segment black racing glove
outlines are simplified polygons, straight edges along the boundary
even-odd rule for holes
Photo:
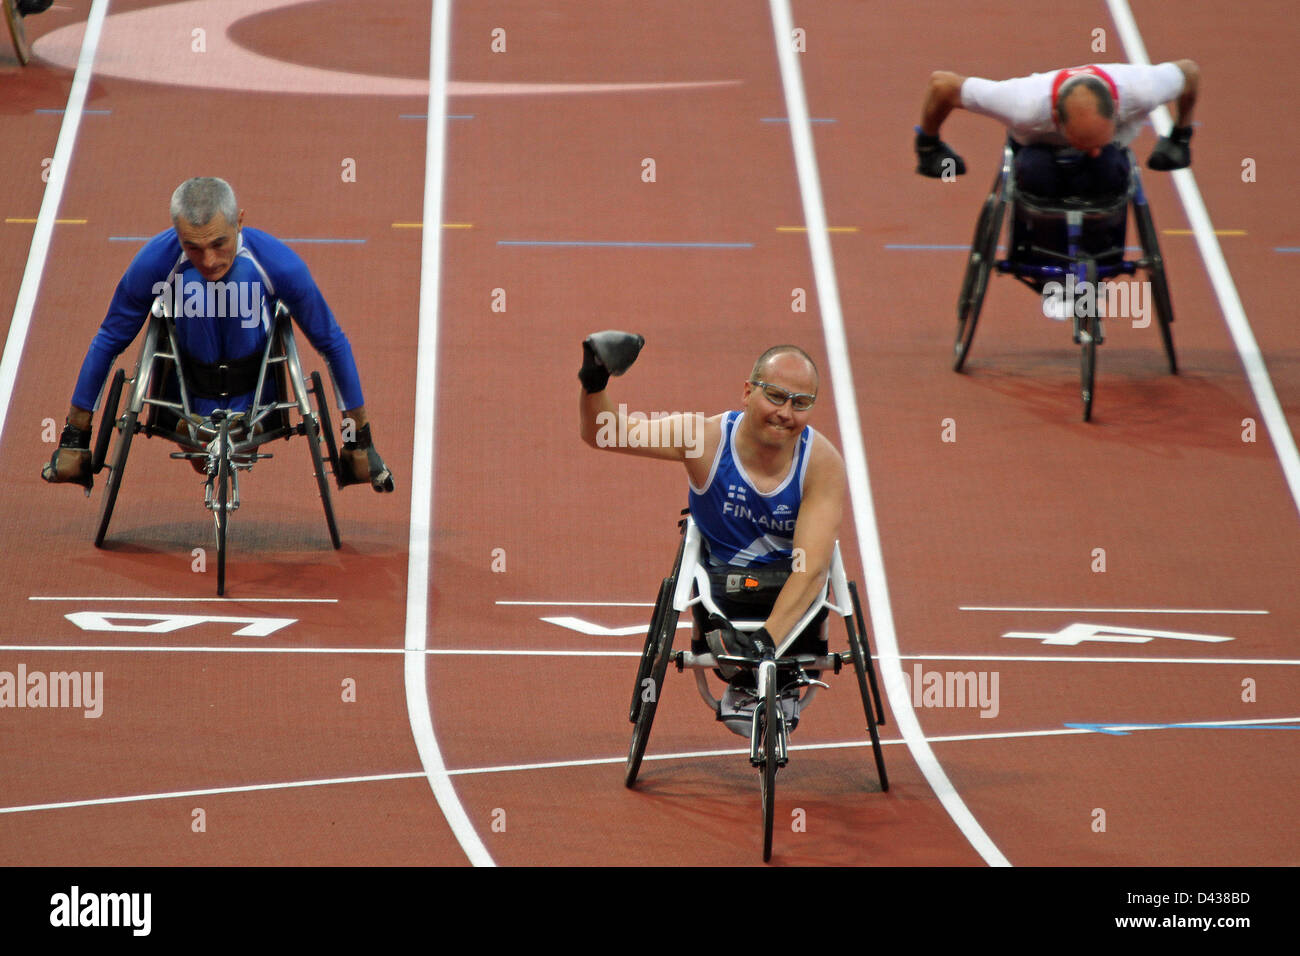
[[[646,340],[638,334],[612,330],[607,330],[589,335],[583,342],[584,361],[579,373],[579,378],[586,393],[593,394],[605,390],[610,375],[621,376],[634,363]]]
[[[583,342],[583,362],[578,376],[584,390],[591,395],[602,391],[606,388],[610,374],[594,351],[590,337]]]
[[[59,445],[52,454],[50,462],[42,467],[42,478],[49,483],[74,483],[84,487],[88,496],[93,484],[90,449],[91,429],[78,429],[68,421],[62,431]]]
[[[1179,127],[1175,126],[1168,136],[1160,136],[1147,161],[1148,168],[1158,171],[1172,171],[1189,167],[1191,162],[1190,141],[1193,131],[1191,126]]]
[[[362,475],[367,475],[372,488],[377,492],[393,492],[395,485],[392,475],[373,445],[369,421],[356,431],[354,440],[344,442],[342,453],[344,461],[338,477],[339,488],[362,483],[368,479]]]
[[[964,160],[936,135],[927,135],[917,127],[914,147],[918,158],[917,173],[932,178],[942,178],[946,175],[963,175],[966,171]]]

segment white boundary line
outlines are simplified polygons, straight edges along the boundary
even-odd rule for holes
[[[951,818],[982,858],[990,865],[1009,866],[1009,862],[978,823],[952,785],[925,738],[909,701],[894,689],[903,682],[892,678],[900,669],[897,641],[884,568],[883,555],[875,514],[854,387],[809,118],[800,69],[792,41],[793,22],[788,0],[770,0],[776,50],[780,67],[821,316],[842,443],[869,606],[885,684],[898,727],[920,769]]]
[[[1246,371],[1249,383],[1266,425],[1295,506],[1300,512],[1300,455],[1248,320],[1191,169],[1173,172],[1174,183],[1183,204],[1230,333]],[[1150,65],[1150,61],[1138,27],[1127,0],[1106,0],[1131,62]],[[1152,113],[1153,125],[1158,133],[1165,134],[1173,125],[1167,107],[1161,106]]]
[[[0,644],[0,652],[61,653],[67,652],[96,653],[126,652],[137,653],[224,653],[378,655],[415,653],[414,649],[383,647],[362,648],[352,647],[303,647],[156,645],[75,645]],[[899,661],[932,661],[1018,663],[1089,663],[1199,664],[1246,666],[1300,666],[1300,659],[1287,659],[1135,657],[1076,657],[1028,655],[908,654],[899,654]],[[639,657],[642,652],[631,650],[569,649],[482,649],[426,648],[418,652],[430,656],[575,657]]]
[[[179,603],[229,603],[233,604],[252,603],[338,603],[338,599],[279,598],[176,597],[121,597],[99,596],[29,596],[28,601],[44,601],[138,603],[156,602]]]
[[[416,771],[210,788],[0,807],[0,815],[205,796],[419,779],[428,775],[422,771]],[[949,735],[928,738],[928,743],[946,743],[1084,735],[1176,729],[1217,729],[1231,726],[1247,729],[1253,725],[1300,724],[1300,716],[1223,721],[1180,722],[1173,724],[1134,724],[1115,722],[1093,722],[1087,727]],[[469,768],[447,771],[450,776],[466,776],[499,773],[561,769],[624,764],[626,756],[608,757]],[[734,748],[645,755],[644,761],[688,760],[748,754],[748,748]],[[806,744],[791,744],[790,750],[808,752],[847,749],[865,749],[871,746],[869,740]],[[881,739],[883,747],[905,743],[900,739]]]
[[[430,76],[427,121],[417,368],[413,437],[405,642],[404,668],[407,710],[416,747],[438,805],[470,862],[477,866],[494,864],[460,802],[448,775],[434,731],[427,683],[428,591],[431,569],[431,549],[438,342],[443,189],[444,185],[450,43],[451,0],[433,0],[430,45]]]
[[[1123,613],[1146,614],[1205,614],[1234,615],[1267,615],[1271,612],[1264,610],[1194,609],[1124,608],[1094,608],[1038,607],[958,606],[959,611],[1027,612],[1068,613]]]
[[[67,181],[72,156],[93,70],[94,60],[110,0],[92,0],[78,61],[68,98],[29,252],[0,364],[0,439],[2,439],[22,354],[28,334],[47,258],[55,221]]]

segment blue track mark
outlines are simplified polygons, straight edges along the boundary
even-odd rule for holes
[[[286,238],[281,241],[288,243],[341,244],[363,244],[368,241],[363,238]]]
[[[766,123],[789,123],[789,117],[764,117],[760,121]],[[824,124],[832,124],[838,121],[834,118],[809,118],[809,123]]]
[[[448,114],[446,118],[450,120],[470,120],[475,118],[476,114]],[[399,114],[399,119],[416,119],[427,120],[429,114]]]
[[[603,247],[648,248],[752,248],[754,243],[746,242],[684,242],[628,241],[565,240],[498,240],[497,244],[502,246]]]
[[[1269,724],[1205,723],[1146,724],[1119,722],[1104,724],[1082,723],[1067,723],[1063,725],[1068,728],[1089,730],[1094,732],[1118,736],[1128,735],[1132,730],[1159,729],[1219,729],[1242,730],[1300,730],[1300,724]]]
[[[38,114],[48,114],[61,115],[65,113],[64,108],[37,108],[33,111]],[[83,115],[110,115],[112,110],[102,109],[85,109],[81,111]]]

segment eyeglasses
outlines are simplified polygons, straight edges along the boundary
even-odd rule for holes
[[[777,407],[783,407],[788,400],[795,411],[805,411],[812,408],[816,400],[816,394],[798,393],[792,393],[786,390],[768,383],[751,379],[750,384],[760,389],[767,400]]]

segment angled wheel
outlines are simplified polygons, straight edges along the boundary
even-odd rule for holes
[[[333,431],[331,417],[328,404],[322,384],[322,379],[319,372],[313,372],[310,377],[311,385],[309,391],[315,396],[317,412],[321,435],[325,443],[327,451],[327,460],[330,466],[330,470],[337,478],[339,469],[339,456],[336,436]]]
[[[770,862],[773,840],[776,772],[779,766],[779,742],[781,722],[779,706],[775,663],[766,660],[762,666],[768,671],[765,691],[755,732],[761,735],[762,759],[760,787],[764,829],[763,862]]]
[[[977,222],[963,282],[957,305],[958,324],[954,348],[954,371],[961,371],[969,351],[993,266],[1005,206],[999,194],[995,191],[986,198]]]
[[[879,781],[882,791],[888,791],[889,784],[883,758],[883,752],[878,733],[877,711],[880,707],[879,691],[875,688],[874,667],[865,638],[865,623],[861,616],[861,609],[857,596],[855,583],[850,583],[849,587],[853,598],[854,616],[846,621],[850,651],[865,714]],[[876,706],[872,704],[872,692],[875,692]]]
[[[341,547],[341,540],[333,509],[328,477],[325,469],[320,450],[322,432],[328,434],[328,425],[323,422],[319,423],[314,415],[310,414],[304,417],[303,424],[312,461],[312,465],[324,511],[329,534],[333,548],[337,549]],[[313,373],[313,378],[318,380],[318,373]]]
[[[1152,298],[1171,375],[1178,373],[1177,363],[1170,326],[1174,319],[1172,303],[1167,278],[1155,228],[1149,206],[1145,201],[1134,205],[1134,214],[1143,251],[1143,264],[1147,270],[1152,290]]]
[[[1081,349],[1081,389],[1083,408],[1083,421],[1090,422],[1094,393],[1096,358],[1096,350],[1102,335],[1098,310],[1094,308],[1078,320]],[[1086,263],[1085,280],[1092,288],[1096,289],[1096,265],[1090,260]]]
[[[660,591],[653,610],[651,623],[644,643],[630,705],[629,720],[635,725],[641,709],[642,696],[645,689],[644,681],[650,676],[657,649],[660,626],[665,607],[671,603],[674,587],[672,577],[663,579]]]
[[[92,474],[99,474],[103,468],[112,432],[116,422],[117,412],[125,379],[125,371],[119,367],[113,376],[106,399],[101,408],[101,416],[92,457]]]
[[[223,419],[218,433],[217,460],[217,470],[214,480],[216,484],[214,491],[214,513],[218,559],[218,571],[217,592],[218,596],[224,596],[227,545],[229,485],[230,481],[230,455],[229,422]]]
[[[100,520],[94,541],[95,547],[102,547],[112,515],[128,457],[132,439],[136,430],[138,417],[136,412],[128,411],[123,417],[119,431],[119,436],[101,508]]]
[[[625,784],[629,788],[634,786],[645,751],[667,671],[679,615],[669,604],[661,616],[655,638],[653,655],[647,677],[638,682],[640,690],[640,701],[626,765]]]
[[[655,604],[640,660],[629,711],[629,721],[635,724],[639,713],[644,689],[644,682],[649,676],[654,662],[658,636],[663,614],[671,605],[680,571],[685,543],[684,534],[680,540],[670,575],[662,581],[660,591]]]

